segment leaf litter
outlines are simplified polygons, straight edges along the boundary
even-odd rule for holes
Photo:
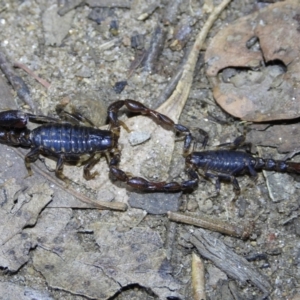
[[[75,212],[68,208],[45,208],[41,215],[35,228],[25,228],[26,233],[32,238],[32,245],[38,245],[32,255],[34,267],[44,276],[49,286],[70,292],[76,295],[105,299],[120,290],[121,286],[134,283],[141,284],[156,292],[160,298],[170,294],[175,295],[178,288],[174,280],[167,276],[170,271],[165,262],[165,255],[161,245],[160,237],[154,232],[148,228],[135,228],[118,231],[118,226],[99,222],[89,224],[84,226],[87,235],[92,233],[95,240],[95,247],[100,247],[95,251],[86,251],[78,240],[78,234],[79,226],[72,227],[72,216]],[[107,166],[105,161],[97,166],[103,175],[103,179],[98,177],[96,182],[86,183],[88,188],[106,191],[115,195],[115,199],[127,202],[127,194],[123,184],[113,184],[107,180]],[[143,242],[143,235],[148,236],[150,244],[145,241],[137,250],[137,258],[131,253],[126,253],[131,260],[129,264],[112,264],[115,262],[119,263],[124,250],[136,249],[136,245],[132,241],[138,237]],[[66,169],[66,174],[78,182],[82,182],[82,172],[74,171],[74,166]],[[125,157],[122,163],[125,169],[131,166],[133,156],[137,160],[141,158],[148,159],[159,158],[159,154],[152,154],[148,157],[137,157],[131,153],[128,157],[132,160],[127,164]],[[157,173],[157,168],[169,163],[162,160],[153,168],[152,178],[160,178],[161,172]],[[147,263],[153,258],[155,268],[149,271]],[[147,130],[150,122],[144,117],[138,117],[143,121]],[[97,287],[98,281],[103,279],[103,283],[101,292]],[[157,144],[145,145],[149,149],[156,149]],[[126,132],[123,140],[119,143],[127,146]],[[141,278],[137,278],[135,272],[131,274],[132,270],[141,272]],[[166,140],[167,146],[174,142],[174,138],[172,134],[171,140]],[[148,170],[137,170],[138,174],[148,174]],[[152,285],[146,281],[154,277],[154,284]],[[124,219],[127,213],[130,220],[130,212],[122,213]],[[175,112],[179,116],[181,109],[176,108]],[[107,240],[111,235],[116,241]],[[168,176],[166,171],[160,180]],[[145,256],[141,255],[140,249],[145,251]],[[109,264],[104,255],[108,253]],[[157,275],[164,277],[160,282]],[[150,248],[155,253],[148,253]],[[164,148],[156,151],[164,152]],[[168,108],[174,112],[174,107]],[[114,213],[115,218],[119,213]],[[154,248],[151,243],[156,243]],[[120,275],[125,272],[124,277]],[[107,181],[107,185],[102,183]],[[101,249],[105,250],[102,254]],[[169,287],[173,288],[171,292]],[[163,285],[167,284],[168,288]],[[121,249],[117,248],[121,245]]]
[[[207,74],[212,80],[214,97],[220,106],[231,114],[244,120],[256,122],[297,118],[300,114],[300,92],[297,88],[299,80],[299,50],[297,40],[299,32],[299,23],[300,9],[297,1],[291,0],[273,4],[255,13],[239,19],[219,31],[210,44],[205,55],[205,60],[208,65]],[[232,72],[229,77],[222,74],[227,68],[231,68]],[[252,40],[257,44],[256,48],[248,42]]]
[[[253,122],[264,122],[277,120],[298,119],[300,115],[299,63],[299,49],[298,44],[300,7],[298,1],[290,0],[269,5],[265,8],[247,16],[238,19],[231,24],[223,28],[211,41],[205,54],[205,60],[207,64],[207,74],[212,84],[214,97],[219,105],[230,114],[243,120]],[[247,136],[247,140],[255,145],[278,147],[280,153],[294,152],[299,149],[298,142],[300,135],[300,126],[297,120],[291,124],[280,125],[272,124],[268,130],[258,132],[254,130]]]
[[[97,251],[86,252],[78,242],[76,229],[71,227],[72,213],[71,208],[45,208],[39,217],[41,211],[52,198],[53,191],[50,187],[45,194],[45,184],[39,188],[44,192],[36,198],[34,193],[28,205],[23,204],[24,209],[31,204],[36,209],[34,216],[29,215],[22,223],[15,222],[15,234],[3,235],[2,251],[15,256],[14,260],[8,262],[11,257],[7,258],[3,255],[2,266],[10,271],[15,271],[28,261],[30,249],[36,248],[32,255],[34,268],[41,273],[52,288],[66,290],[73,294],[85,296],[90,298],[107,299],[114,295],[123,287],[134,284],[149,288],[161,299],[180,296],[177,291],[181,286],[172,276],[163,243],[158,233],[148,228],[135,228],[122,232],[116,231],[116,225],[110,225],[99,222],[89,225],[92,229],[97,246]],[[166,180],[168,176],[168,171],[174,145],[174,134],[145,117],[141,116],[128,119],[126,125],[132,130],[140,130],[144,128],[151,133],[153,137],[147,144],[138,145],[128,153],[124,147],[123,151],[121,168],[126,169],[130,165],[130,171],[137,175],[153,174],[149,179],[154,180]],[[162,113],[167,113],[176,122],[187,99],[192,82],[193,72],[201,45],[210,27],[222,9],[219,8],[205,28],[205,34],[200,34],[200,39],[195,44],[183,72],[182,79],[178,82],[182,90],[174,97],[180,104],[176,107],[173,99],[159,109]],[[102,172],[97,181],[92,181],[86,185],[93,190],[108,190],[114,194],[117,201],[127,202],[127,193],[124,187],[119,188],[107,179],[108,172]],[[77,179],[72,167],[65,170],[66,175],[75,181],[82,181],[82,175]],[[120,140],[120,144],[127,144],[128,137],[123,129]],[[11,221],[7,220],[3,225],[4,232]],[[139,170],[142,165],[146,165],[144,172]],[[156,163],[147,164],[150,158]],[[39,185],[33,184],[32,189],[36,189]],[[24,225],[34,227],[24,229]],[[172,103],[173,110],[168,106]],[[9,194],[11,202],[13,198]],[[38,199],[39,205],[35,204]],[[39,215],[38,223],[35,224]],[[17,186],[17,191],[21,188]]]

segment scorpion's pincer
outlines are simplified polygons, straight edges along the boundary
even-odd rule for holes
[[[28,122],[28,118],[27,114],[21,111],[17,110],[7,110],[9,111],[4,111],[0,112],[0,126],[2,127],[21,128],[25,128]]]

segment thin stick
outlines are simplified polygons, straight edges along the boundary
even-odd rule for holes
[[[56,180],[51,176],[47,173],[38,168],[33,164],[32,163],[32,167],[34,171],[34,172],[39,174],[60,188],[64,190],[71,195],[75,197],[79,200],[92,206],[99,209],[104,209],[122,211],[126,211],[128,206],[124,203],[120,202],[112,202],[100,201],[96,202],[91,200],[87,197],[84,195],[79,193],[72,188],[68,187],[67,190],[64,185],[57,180]],[[20,149],[15,148],[16,153],[24,160],[24,156]]]
[[[15,67],[23,69],[25,71],[35,79],[46,88],[48,89],[49,88],[51,84],[45,80],[41,78],[37,75],[25,65],[21,63],[17,62],[16,62],[12,65]]]
[[[169,212],[167,213],[169,220],[179,222],[186,224],[188,224],[218,232],[243,239],[247,239],[250,235],[252,231],[252,226],[249,225],[245,226],[240,226],[233,223],[222,221],[216,218],[210,218],[205,216],[199,215],[186,214],[174,212]]]
[[[28,86],[26,84],[20,76],[18,76],[11,66],[11,64],[8,60],[4,53],[0,51],[0,68],[6,77],[13,87],[17,94],[20,99],[30,106],[30,107],[34,112],[35,110],[35,106],[32,100]]]
[[[206,300],[205,287],[205,271],[203,263],[200,257],[198,256],[193,252],[192,257],[192,280],[193,296],[194,300]]]
[[[210,29],[220,14],[231,1],[232,0],[223,0],[220,5],[214,8],[214,9],[198,35],[194,44],[191,50],[186,63],[183,68],[183,70],[181,78],[177,85],[175,90],[171,96],[158,108],[158,111],[169,116],[171,118],[176,122],[178,121],[180,115],[189,95],[193,79],[194,72],[199,53]]]

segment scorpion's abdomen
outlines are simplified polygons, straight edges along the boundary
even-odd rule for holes
[[[113,137],[111,131],[96,129],[91,127],[79,126],[66,123],[67,124],[58,124],[52,123],[37,127],[36,129],[32,130],[31,135],[32,146],[37,147],[46,152],[56,155],[64,154],[68,155],[77,155],[90,154],[98,152],[102,152],[113,148]]]
[[[214,151],[208,151],[194,152],[188,156],[188,162],[193,165],[197,168],[204,169],[207,171],[212,171],[221,173],[238,175],[246,171],[247,171],[246,166],[251,164],[253,160],[252,156],[246,153],[241,151],[221,150]]]

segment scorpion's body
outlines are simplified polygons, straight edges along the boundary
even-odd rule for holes
[[[85,160],[98,153],[104,153],[115,147],[116,139],[110,130],[102,130],[94,128],[70,124],[62,124],[50,123],[36,128],[31,131],[29,137],[33,151],[38,148],[41,154],[58,158],[63,154],[65,161],[74,162]]]
[[[119,134],[117,128],[113,131],[109,130],[103,130],[95,128],[67,123],[56,123],[52,122],[44,124],[32,130],[25,128],[2,129],[0,133],[0,138],[1,142],[13,145],[19,145],[25,147],[30,147],[31,151],[25,156],[25,164],[30,175],[32,173],[30,164],[38,159],[39,154],[57,159],[56,175],[67,182],[69,180],[62,174],[63,164],[66,162],[79,166],[84,164],[84,177],[88,180],[95,177],[98,173],[90,173],[91,168],[99,161],[102,154],[105,154],[109,158],[110,154],[118,151],[117,145]]]
[[[271,159],[266,159],[255,157],[248,153],[242,151],[230,150],[213,150],[207,151],[194,152],[187,156],[186,161],[198,168],[209,171],[237,176],[247,173],[252,176],[257,176],[256,171],[267,170],[271,171],[284,172],[288,172],[288,163],[282,161],[278,161]]]
[[[282,172],[300,173],[300,163],[296,163],[255,157],[248,152],[235,150],[244,144],[244,137],[238,137],[231,145],[231,150],[194,151],[188,154],[193,142],[193,138],[188,128],[179,124],[175,124],[170,118],[151,109],[136,101],[128,99],[114,102],[108,109],[108,118],[110,122],[110,130],[101,130],[93,127],[89,127],[67,123],[61,123],[58,119],[24,113],[20,111],[12,111],[0,112],[0,142],[10,145],[28,147],[32,149],[25,157],[25,164],[29,174],[32,174],[30,164],[37,160],[40,154],[55,158],[57,163],[55,172],[56,176],[68,182],[67,178],[63,174],[63,166],[65,162],[84,165],[84,177],[89,180],[96,176],[97,172],[91,173],[91,169],[99,161],[102,154],[108,159],[110,173],[117,179],[126,183],[130,186],[139,190],[173,192],[194,190],[198,185],[200,174],[207,178],[216,179],[216,190],[220,191],[220,182],[224,180],[231,181],[237,194],[241,190],[236,177],[247,173],[252,177],[257,178],[257,172],[263,170]],[[186,159],[186,169],[189,179],[181,183],[175,182],[152,182],[140,177],[135,177],[119,169],[120,155],[118,144],[121,123],[117,116],[119,109],[125,105],[130,111],[151,116],[159,122],[172,128],[176,131],[185,135],[184,152]],[[45,123],[32,130],[26,127],[28,121]],[[207,143],[208,134],[201,130],[204,135],[203,148]]]
[[[76,164],[78,166],[84,165],[84,177],[88,180],[93,178],[98,174],[97,172],[91,173],[90,170],[100,159],[102,154],[104,154],[108,157],[111,152],[117,150],[118,135],[111,131],[107,130],[101,130],[96,128],[70,124],[68,123],[50,123],[37,127],[31,131],[28,139],[30,142],[31,151],[26,155],[25,162],[30,173],[30,163],[36,160],[39,154],[56,158],[57,162],[56,173],[58,177],[66,181],[68,181],[62,172],[63,164],[64,162]]]
[[[25,157],[25,164],[30,176],[32,174],[31,163],[35,162],[40,155],[51,157],[57,160],[55,172],[56,176],[65,181],[70,182],[63,174],[63,166],[65,162],[71,163],[79,165],[84,165],[84,177],[88,180],[93,178],[98,174],[97,172],[91,173],[91,169],[100,159],[104,153],[109,163],[110,173],[117,179],[125,182],[130,186],[137,189],[149,191],[174,191],[181,190],[181,185],[177,183],[156,182],[152,182],[140,177],[135,177],[119,169],[120,155],[118,144],[121,124],[128,129],[123,123],[118,120],[118,113],[119,109],[125,106],[132,112],[144,114],[152,117],[162,124],[168,126],[185,135],[185,145],[189,145],[192,139],[189,129],[179,124],[175,124],[170,118],[145,106],[141,102],[128,99],[117,101],[110,105],[107,112],[110,125],[110,130],[103,130],[92,127],[90,127],[68,123],[63,123],[58,119],[40,115],[35,115],[16,110],[12,110],[0,112],[0,143],[16,146],[31,148],[30,152]],[[45,123],[32,130],[26,128],[28,121]],[[82,121],[82,115],[70,115],[72,120]]]
[[[235,150],[220,149],[222,150],[198,151],[193,152],[186,157],[186,164],[187,172],[191,178],[183,184],[188,188],[195,188],[199,182],[198,174],[200,174],[207,178],[211,178],[216,179],[216,188],[218,193],[220,189],[220,181],[229,181],[233,184],[235,192],[239,194],[240,188],[236,177],[242,175],[247,174],[256,179],[257,177],[257,172],[264,170],[271,171],[281,172],[300,173],[300,164],[298,163],[289,162],[271,159],[265,159],[253,156],[247,152]]]

